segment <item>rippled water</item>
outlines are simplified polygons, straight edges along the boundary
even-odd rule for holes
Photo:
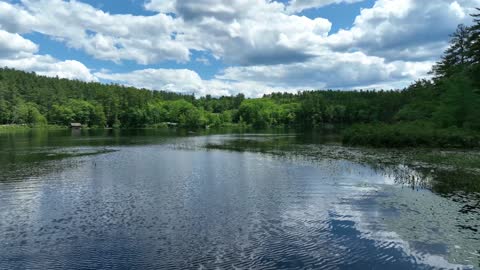
[[[344,159],[324,158],[307,153],[283,151],[278,155],[265,151],[242,151],[244,145],[234,151],[204,147],[213,144],[222,145],[231,140],[258,141],[266,140],[275,135],[252,136],[223,135],[181,136],[169,132],[137,131],[134,135],[111,132],[72,134],[65,132],[52,132],[0,135],[0,269],[239,269],[473,269],[480,266],[480,239],[478,232],[480,214],[475,207],[464,213],[465,202],[460,200],[474,196],[443,196],[425,188],[411,187],[397,180],[425,176],[402,166],[382,167]],[[303,146],[308,150],[315,146],[305,142]],[[298,137],[292,134],[284,137]],[[325,145],[332,148],[341,146]]]

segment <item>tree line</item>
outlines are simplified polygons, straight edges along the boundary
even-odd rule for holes
[[[390,121],[398,110],[408,103],[411,98],[409,94],[403,91],[354,91],[350,92],[329,90],[325,91],[305,91],[294,94],[288,93],[276,93],[253,99],[246,98],[243,94],[232,96],[213,97],[209,95],[199,98],[189,95],[135,88],[112,84],[108,85],[104,84],[45,77],[30,73],[7,68],[0,68],[0,124],[55,125],[68,125],[74,121],[90,127],[114,127],[131,128],[154,127],[168,122],[177,124],[182,127],[197,128],[208,126],[239,125],[250,126],[256,129],[274,127],[296,127],[311,128],[320,127],[326,124],[342,124],[365,123],[380,121]]]

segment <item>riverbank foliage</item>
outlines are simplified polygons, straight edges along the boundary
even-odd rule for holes
[[[460,24],[455,32],[451,36],[450,45],[440,60],[433,68],[432,73],[434,79],[430,81],[418,81],[404,91],[411,94],[412,99],[402,107],[388,124],[380,123],[354,126],[346,130],[343,141],[348,144],[359,145],[384,146],[410,146],[414,147],[420,145],[440,147],[460,147],[467,148],[480,146],[480,14],[472,15],[475,23],[470,28]]]
[[[344,142],[348,144],[383,146],[415,146],[419,145],[469,147],[478,145],[478,134],[480,127],[480,15],[473,15],[474,23],[470,28],[460,25],[452,37],[450,46],[432,71],[433,79],[417,81],[405,89],[399,90],[365,91],[306,91],[295,93],[276,93],[265,95],[261,98],[249,99],[243,95],[215,97],[208,96],[197,98],[193,95],[133,88],[119,85],[52,78],[6,68],[0,69],[0,125],[18,125],[41,126],[49,124],[66,126],[73,122],[92,127],[135,128],[167,126],[177,126],[191,129],[199,128],[238,125],[261,129],[271,127],[285,127],[311,129],[332,125],[353,126],[345,131]]]

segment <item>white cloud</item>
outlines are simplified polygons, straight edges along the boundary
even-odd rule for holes
[[[38,45],[29,40],[24,38],[18,34],[0,30],[0,67],[8,66],[7,67],[30,71],[34,71],[41,75],[72,79],[78,79],[88,81],[98,81],[90,72],[88,68],[78,61],[72,60],[61,61],[48,55],[38,55]]]
[[[426,76],[433,62],[399,62],[386,63],[382,58],[369,56],[357,52],[345,54],[334,53],[312,59],[304,63],[295,63],[280,65],[269,65],[227,68],[222,74],[218,74],[212,80],[203,80],[195,71],[184,69],[151,69],[139,70],[128,73],[111,73],[107,72],[95,73],[96,77],[106,80],[137,87],[186,93],[193,93],[200,95],[212,94],[216,96],[225,95],[233,95],[242,92],[251,97],[255,97],[272,92],[296,92],[300,90],[329,89],[385,88],[390,89],[404,87],[418,77]]]
[[[31,27],[35,22],[35,18],[29,13],[21,8],[20,6],[11,4],[4,2],[0,2],[0,29],[1,29],[14,33],[12,32],[22,33],[31,31]]]
[[[368,54],[386,58],[388,61],[403,60],[433,60],[438,58],[446,47],[450,35],[459,23],[470,24],[471,18],[467,15],[476,5],[480,5],[480,0],[461,0],[455,1],[447,0],[425,1],[403,0],[377,0],[372,8],[362,10],[360,15],[356,17],[353,27],[348,30],[341,30],[336,34],[329,36],[325,44],[338,51],[347,51],[358,50]]]
[[[145,69],[131,72],[121,73],[117,73],[101,72],[95,73],[95,76],[103,80],[119,83],[124,85],[157,90],[162,90],[189,94],[193,93],[198,96],[202,96],[209,94],[216,96],[237,94],[235,93],[245,92],[251,96],[257,96],[273,89],[262,84],[257,84],[250,82],[228,82],[221,80],[214,79],[210,80],[202,80],[200,76],[194,71],[186,69]]]
[[[468,15],[473,7],[480,6],[480,0],[449,0],[427,1],[401,0],[377,0],[372,8],[362,10],[352,27],[329,36],[332,23],[322,18],[313,19],[298,15],[301,10],[337,3],[352,3],[358,0],[292,0],[286,4],[275,1],[259,0],[150,0],[145,3],[145,8],[158,14],[148,16],[110,14],[79,1],[45,0],[21,0],[18,5],[0,0],[0,64],[35,71],[41,74],[86,80],[101,79],[146,88],[220,95],[244,92],[251,97],[274,91],[295,91],[301,89],[379,87],[401,87],[414,80],[426,75],[432,64],[440,55],[447,44],[448,36],[459,23],[468,23],[471,19]],[[37,55],[38,46],[20,35],[31,32],[38,32],[64,43],[69,47],[81,50],[97,59],[112,61],[119,64],[126,60],[149,65],[171,60],[186,64],[184,69],[153,68],[121,73],[99,72],[92,75],[89,69],[76,60],[62,61],[50,56]],[[188,69],[190,61],[206,63],[212,57],[230,66],[209,80],[202,79],[197,72]],[[192,50],[200,52],[196,57],[191,57]]]
[[[162,13],[151,16],[113,15],[99,10],[87,4],[75,1],[47,0],[23,0],[21,6],[0,2],[0,25],[6,29],[14,29],[19,32],[37,31],[64,42],[70,47],[82,50],[98,59],[115,61],[132,60],[142,64],[153,64],[168,60],[190,62],[190,50],[208,52],[232,65],[284,64],[307,61],[327,46],[337,51],[349,51],[358,50],[370,55],[384,57],[388,60],[421,60],[437,58],[445,47],[445,41],[458,23],[469,21],[468,10],[477,4],[479,0],[445,0],[433,1],[395,0],[377,0],[373,8],[363,9],[352,28],[327,37],[332,23],[322,18],[313,19],[290,14],[292,10],[300,10],[311,7],[319,7],[334,3],[352,3],[358,0],[292,0],[286,5],[277,1],[255,0],[234,0],[227,2],[220,0],[151,0],[146,2],[145,8]]]
[[[294,13],[303,11],[308,9],[315,8],[320,8],[329,5],[333,4],[348,3],[348,4],[352,3],[361,2],[365,0],[291,0],[288,7],[287,8],[288,11]]]
[[[175,13],[181,23],[182,35],[178,36],[177,40],[185,43],[190,48],[198,50],[211,52],[215,57],[223,59],[229,63],[242,65],[271,64],[301,62],[314,56],[316,51],[311,50],[321,39],[327,36],[332,24],[328,20],[321,18],[311,19],[303,16],[291,15],[286,13],[284,4],[262,0],[235,0],[227,2],[219,0],[183,0],[181,1],[152,1],[146,4],[147,8],[158,11]]]
[[[145,8],[148,10],[156,11],[162,13],[171,13],[175,12],[175,7],[176,1],[174,0],[147,0],[145,4]]]
[[[101,72],[95,73],[95,76],[101,79],[116,82],[135,87],[142,88],[180,92],[184,93],[195,92],[199,94],[204,94],[202,91],[204,87],[203,82],[199,75],[195,72],[187,69],[146,69],[142,70],[138,70],[128,73],[109,73]]]
[[[172,38],[172,33],[176,31],[174,18],[164,14],[157,14],[152,16],[114,15],[108,14],[89,5],[77,1],[45,0],[23,0],[21,6],[4,3],[0,4],[0,15],[8,14],[10,16],[0,16],[0,25],[9,29],[16,29],[20,32],[26,32],[35,31],[49,36],[57,40],[65,42],[69,47],[82,50],[98,59],[120,62],[122,60],[132,60],[142,64],[150,64],[168,60],[183,61],[189,61],[189,49]]]
[[[69,60],[61,61],[48,55],[30,55],[29,57],[10,59],[0,59],[0,66],[4,67],[4,66],[21,70],[32,71],[36,72],[37,74],[52,77],[56,77],[70,79],[76,79],[86,81],[98,81],[98,79],[91,74],[89,69],[79,62],[75,60]]]
[[[21,36],[17,34],[10,33],[6,31],[0,29],[0,57],[19,57],[23,55],[27,55],[38,52],[38,46],[29,40],[25,39]]]
[[[427,74],[433,62],[404,62],[400,61],[388,63],[381,58],[369,56],[359,52],[355,53],[329,53],[302,63],[296,63],[284,65],[267,66],[233,67],[226,69],[223,75],[218,76],[218,79],[238,81],[252,81],[272,86],[277,88],[279,87],[301,89],[323,89],[327,88],[338,89],[349,89],[372,85],[378,83],[382,83],[385,87],[398,81],[412,81]]]
[[[257,82],[253,80],[247,81],[240,81],[219,79],[215,78],[210,80],[204,80],[194,71],[186,69],[145,69],[131,72],[119,73],[100,72],[93,74],[97,77],[103,80],[119,83],[123,85],[149,89],[170,91],[179,93],[194,94],[198,96],[203,96],[208,94],[216,96],[229,95],[234,95],[240,93],[244,93],[251,97],[257,97],[267,93],[282,91],[296,92],[296,88],[287,88],[276,86],[271,86],[261,82]]]
[[[141,64],[153,64],[168,60],[186,62],[190,60],[190,50],[197,50],[212,53],[215,57],[225,59],[228,63],[245,65],[265,63],[273,64],[304,61],[314,55],[313,46],[328,34],[332,24],[324,18],[311,18],[286,14],[284,4],[262,0],[236,0],[227,2],[216,0],[153,1],[146,4],[147,8],[164,12],[170,11],[176,15],[161,13],[152,16],[114,15],[99,10],[87,4],[75,1],[47,0],[23,0],[21,5],[2,3],[0,10],[0,24],[20,32],[36,31],[63,42],[69,47],[82,50],[98,59],[114,61],[131,60]]]

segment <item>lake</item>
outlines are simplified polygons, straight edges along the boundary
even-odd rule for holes
[[[275,132],[252,134],[193,134],[164,130],[142,130],[120,131],[109,130],[55,131],[34,130],[0,134],[0,269],[310,269],[480,269],[480,233],[479,176],[456,169],[444,170],[409,166],[391,156],[393,151],[341,147],[334,135]]]

